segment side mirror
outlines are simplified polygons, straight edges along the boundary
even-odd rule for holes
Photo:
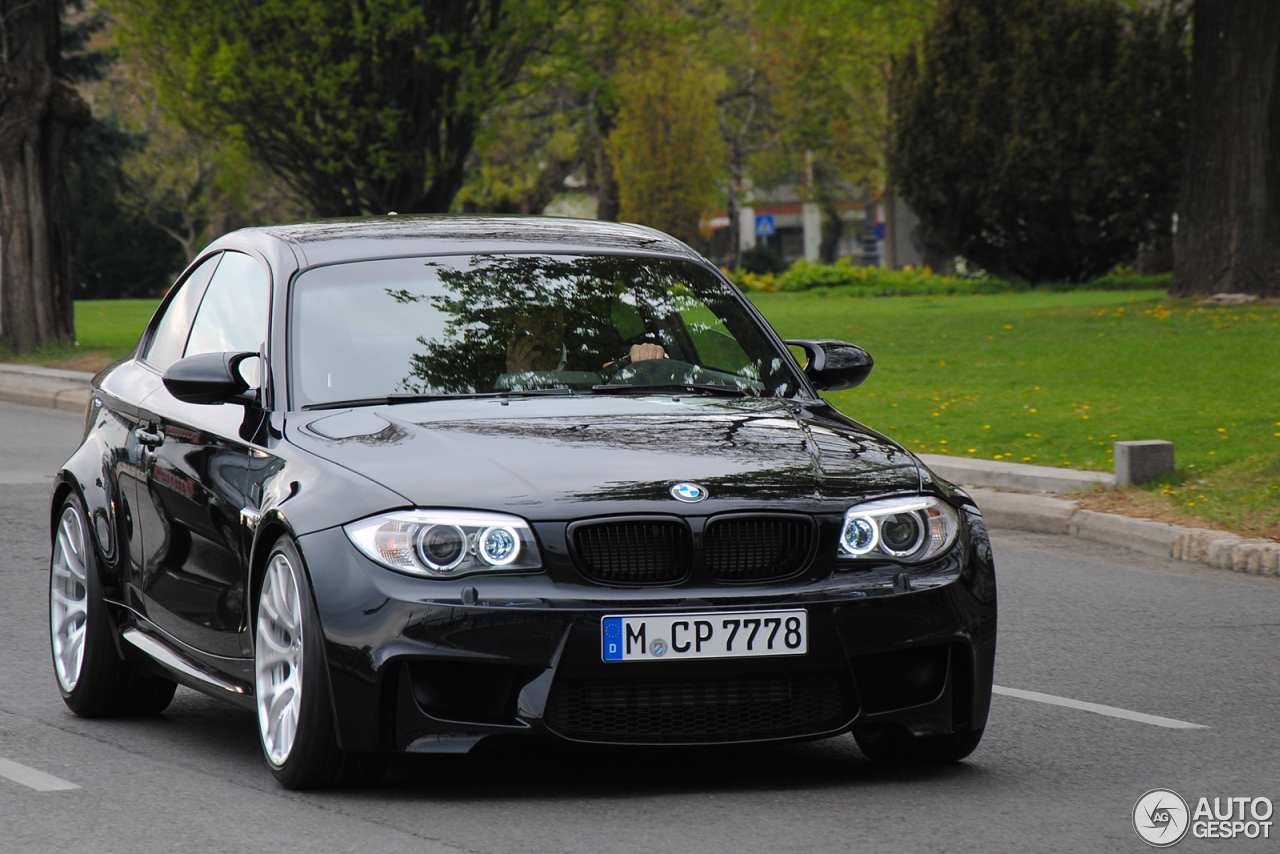
[[[869,376],[874,363],[870,354],[858,345],[836,340],[787,340],[786,344],[804,349],[807,355],[807,362],[803,371],[817,389],[834,391],[852,388],[861,384]]]
[[[260,354],[253,352],[224,352],[203,354],[186,357],[175,362],[163,373],[163,383],[170,393],[179,400],[195,404],[218,404],[232,401],[250,390],[250,384],[241,373],[240,366],[245,361],[258,358]],[[247,397],[241,402],[249,402]]]

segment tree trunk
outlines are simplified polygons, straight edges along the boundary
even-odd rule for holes
[[[60,59],[59,4],[54,0],[0,0],[0,340],[19,353],[56,340],[73,340],[74,332],[66,176],[69,151],[75,129],[89,122],[89,109],[70,83],[56,76]]]
[[[602,107],[597,100],[593,105],[594,136],[596,160],[595,171],[597,198],[597,208],[596,219],[602,221],[617,222],[620,214],[620,192],[616,177],[612,160],[609,155],[607,141],[616,121],[615,111]]]
[[[1280,4],[1274,0],[1196,0],[1194,10],[1191,103],[1187,167],[1180,200],[1171,294],[1176,296],[1236,292],[1280,297]]]

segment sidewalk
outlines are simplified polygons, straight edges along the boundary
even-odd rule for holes
[[[1275,577],[1280,574],[1280,542],[1246,538],[1215,530],[1179,526],[1149,520],[1080,509],[1075,502],[1054,496],[1098,484],[1114,489],[1115,478],[1113,474],[935,455],[921,455],[921,459],[940,477],[964,486],[982,509],[984,516],[993,528],[1070,536],[1172,559],[1197,562],[1219,569]],[[0,364],[0,400],[72,411],[83,412],[90,397],[89,382],[92,374],[30,366]]]
[[[93,375],[88,373],[31,366],[0,363],[0,400],[77,412],[84,412],[90,398],[89,383]]]

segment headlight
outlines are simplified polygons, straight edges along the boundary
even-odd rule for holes
[[[408,510],[380,515],[343,526],[347,536],[362,553],[384,566],[407,573],[436,578],[449,578],[486,571],[534,570],[541,567],[537,546],[527,523],[520,518],[506,515],[461,511]]]
[[[955,541],[958,530],[958,515],[950,505],[933,497],[914,496],[873,501],[850,508],[846,513],[840,539],[841,557],[852,558],[890,559],[912,563],[926,562],[945,552]]]

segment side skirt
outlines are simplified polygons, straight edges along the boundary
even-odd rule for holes
[[[227,700],[248,710],[254,708],[253,691],[251,686],[225,676],[212,674],[192,660],[161,640],[136,628],[127,628],[122,635],[123,640],[144,654],[168,676],[182,684],[217,698]]]

